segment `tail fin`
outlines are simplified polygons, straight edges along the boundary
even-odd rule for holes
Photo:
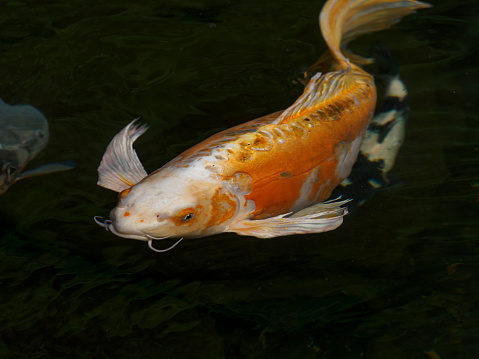
[[[383,30],[400,21],[401,18],[412,13],[418,9],[430,7],[429,4],[414,0],[353,0],[349,1],[343,0],[328,0],[324,6],[320,14],[320,26],[322,34],[329,48],[331,54],[340,65],[348,61],[341,51],[341,47],[357,37],[367,33]]]

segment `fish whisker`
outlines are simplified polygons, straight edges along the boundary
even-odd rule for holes
[[[100,222],[99,219],[100,218],[104,218],[101,216],[94,216],[94,220],[96,223],[97,224],[102,227],[105,227],[105,223]]]
[[[168,238],[172,237],[171,236],[159,237],[155,237],[148,234],[145,234],[145,236],[151,240],[160,240]]]
[[[160,252],[160,253],[169,251],[170,250],[177,246],[183,239],[184,238],[181,238],[175,243],[171,246],[165,249],[158,249],[154,248],[152,242],[153,244],[154,237],[147,235],[145,236],[150,237],[149,242],[148,240],[148,245],[150,249],[156,252]],[[169,237],[162,237],[164,238],[158,238],[160,239],[164,239]]]
[[[104,218],[101,216],[94,216],[94,221],[100,226],[104,228],[108,231],[109,231],[108,225],[109,226],[112,222],[112,220],[106,220],[102,223],[99,219],[100,218]]]

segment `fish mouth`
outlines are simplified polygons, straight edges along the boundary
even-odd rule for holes
[[[155,237],[147,234],[143,234],[143,236],[134,234],[125,234],[117,231],[114,226],[112,220],[106,220],[103,222],[100,221],[101,216],[95,216],[94,221],[100,226],[120,237],[140,240],[143,241],[147,241],[149,248],[155,252],[163,253],[168,251],[172,249],[178,245],[183,239],[182,237],[169,247],[165,249],[158,249],[153,247],[153,240],[161,240],[166,239],[172,236],[159,237]]]
[[[108,231],[120,237],[139,240],[144,241],[149,241],[150,239],[147,234],[139,235],[141,234],[130,234],[119,232],[115,227],[112,220],[104,220],[104,223],[99,220],[103,217],[99,216],[95,216],[94,221],[100,226],[104,228]]]

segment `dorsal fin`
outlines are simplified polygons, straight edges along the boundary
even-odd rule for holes
[[[348,88],[352,85],[351,67],[347,66],[346,68],[324,74],[318,73],[312,77],[301,96],[276,119],[272,124],[279,124],[294,118],[298,118],[307,112],[312,112],[319,107],[321,103],[338,95],[344,90]]]
[[[142,165],[133,147],[133,142],[149,128],[145,125],[139,126],[135,124],[136,118],[115,136],[110,143],[107,148],[98,169],[99,179],[97,183],[99,185],[117,192],[120,192],[133,186],[147,176],[147,174]]]
[[[329,100],[351,87],[358,81],[361,74],[354,62],[367,63],[367,59],[348,53],[349,59],[342,53],[341,47],[357,37],[368,33],[385,29],[396,23],[403,17],[421,8],[429,7],[430,5],[414,0],[328,0],[320,13],[320,27],[324,38],[328,46],[329,53],[321,57],[308,71],[316,69],[328,70],[332,71],[323,75],[319,73],[312,77],[301,96],[272,123],[277,124],[295,119],[318,108],[322,102]]]

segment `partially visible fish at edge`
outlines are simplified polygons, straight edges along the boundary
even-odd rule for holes
[[[376,107],[375,114],[369,125],[362,143],[358,157],[349,176],[333,191],[332,196],[339,196],[352,199],[348,204],[348,210],[353,210],[375,194],[384,189],[400,185],[402,183],[398,176],[389,173],[393,166],[400,148],[404,140],[406,123],[409,113],[409,100],[406,87],[399,75],[399,65],[388,47],[380,43],[375,45],[374,54],[374,64],[368,67],[374,74],[381,91],[382,97]]]
[[[133,148],[133,143],[148,127],[135,125],[135,120],[117,134],[108,146],[98,169],[99,185],[121,193],[117,205],[103,223],[95,216],[95,221],[118,236],[147,241],[153,250],[152,241],[168,238],[196,238],[226,232],[263,238],[330,231],[340,226],[347,211],[345,205],[349,200],[328,200],[333,190],[349,176],[360,150],[375,109],[377,94],[373,77],[361,67],[371,61],[343,50],[346,44],[360,35],[385,29],[396,23],[404,16],[431,5],[413,0],[353,0],[349,1],[329,0],[324,6],[319,17],[321,31],[329,50],[308,70],[309,81],[302,95],[288,108],[223,131],[190,148],[159,169],[147,175]],[[362,146],[368,158],[374,156],[374,147]]]
[[[0,194],[3,194],[12,184],[21,179],[29,177],[67,170],[74,167],[73,162],[56,163],[46,164],[34,169],[25,171],[27,165],[41,150],[45,148],[49,140],[49,129],[48,122],[44,115],[34,107],[29,105],[8,105],[0,98]]]

